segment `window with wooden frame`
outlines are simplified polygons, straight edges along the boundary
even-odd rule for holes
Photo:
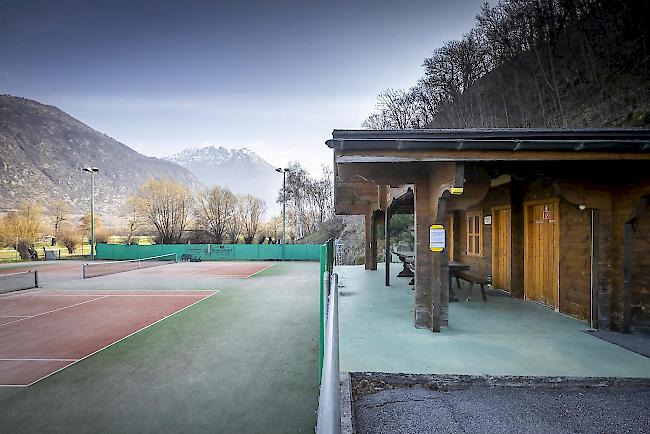
[[[467,215],[466,246],[466,251],[468,256],[482,256],[482,214],[479,210],[474,212],[468,212]]]

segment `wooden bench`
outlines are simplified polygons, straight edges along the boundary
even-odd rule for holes
[[[412,277],[414,276],[413,272],[414,268],[414,251],[402,251],[394,249],[393,248],[392,253],[398,257],[403,264],[403,270],[399,273],[397,277]]]
[[[181,257],[181,261],[197,262],[201,262],[201,258],[198,256],[191,254],[182,254]]]
[[[486,293],[484,288],[487,283],[486,279],[480,276],[471,273],[467,271],[460,271],[454,274],[459,291],[460,289],[460,280],[463,280],[469,283],[469,286],[467,294],[467,301],[470,301],[470,297],[474,284],[480,285],[481,293],[484,303],[487,299]]]

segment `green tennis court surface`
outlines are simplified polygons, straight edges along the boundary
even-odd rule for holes
[[[0,432],[274,432],[313,432],[318,392],[318,286],[319,265],[315,263],[179,263],[81,280],[80,263],[61,262],[38,267],[43,288],[29,291],[133,291],[166,291],[191,290],[220,291],[214,295],[28,387],[0,387]]]

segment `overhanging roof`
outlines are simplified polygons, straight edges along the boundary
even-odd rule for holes
[[[650,129],[640,128],[574,129],[525,129],[438,129],[416,130],[334,130],[332,139],[326,141],[327,146],[337,151],[375,151],[379,150],[408,151],[444,150],[459,151],[479,150],[490,151],[590,151],[623,153],[630,152],[650,153]]]

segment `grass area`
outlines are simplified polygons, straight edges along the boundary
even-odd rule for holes
[[[152,236],[136,236],[132,237],[137,241],[133,244],[144,245],[151,245],[156,244]],[[123,236],[114,235],[108,238],[108,244],[125,244],[127,237]]]
[[[86,255],[90,255],[90,243],[85,242],[77,247],[72,256],[66,247],[58,243],[53,246],[50,243],[38,242],[33,244],[39,259],[45,259],[45,254],[44,249],[57,252],[60,256],[62,258],[73,256]],[[6,248],[1,250],[0,251],[0,262],[19,262],[20,258],[18,252],[12,248]]]
[[[62,258],[67,258],[71,256],[90,256],[90,244],[88,241],[84,241],[83,243],[77,246],[72,254],[70,254],[65,246],[57,242],[53,247],[50,242],[38,242],[34,243],[34,247],[37,253],[39,259],[45,259],[45,253],[43,249],[56,252]],[[20,262],[21,260],[17,251],[13,248],[8,247],[0,250],[0,263],[5,262]],[[156,243],[151,236],[138,236],[134,237],[139,245],[152,245]],[[109,239],[109,243],[114,244],[123,244],[127,237],[115,236],[111,236]]]

